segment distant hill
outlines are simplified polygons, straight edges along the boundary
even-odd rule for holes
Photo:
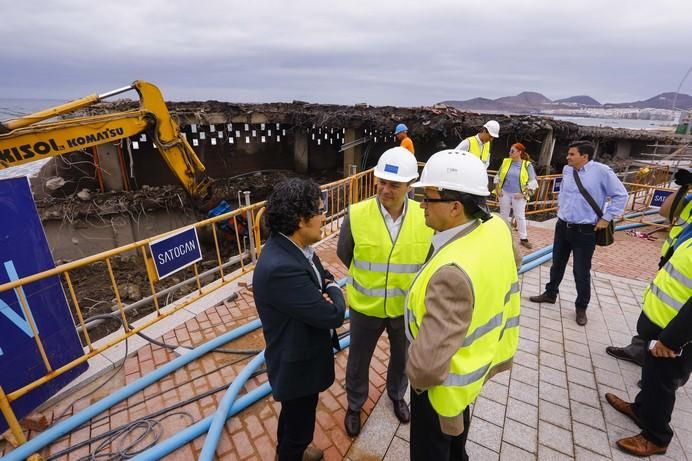
[[[665,92],[646,100],[627,103],[608,103],[603,106],[607,108],[646,108],[669,109],[673,109],[673,100],[677,109],[692,110],[692,96],[682,93],[678,94],[676,99],[676,92]]]
[[[551,103],[552,101],[540,93],[534,92],[523,92],[515,96],[502,97],[495,100],[495,102],[511,106],[524,107],[530,107],[540,109],[540,106]]]
[[[643,108],[672,109],[675,92],[662,93],[647,100],[625,103],[607,103],[603,104],[588,95],[579,95],[553,101],[538,92],[523,92],[513,96],[508,96],[492,99],[479,97],[466,100],[452,100],[442,101],[442,103],[463,110],[496,111],[500,112],[533,113],[544,110],[567,109],[574,109],[576,105],[581,108]],[[686,110],[692,110],[692,96],[680,92],[675,102],[676,108]]]
[[[566,104],[573,104],[583,106],[596,107],[600,107],[601,103],[589,96],[585,95],[577,95],[579,96],[568,97],[570,98],[559,99],[554,101],[555,103]]]

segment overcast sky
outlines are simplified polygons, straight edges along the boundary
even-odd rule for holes
[[[148,80],[160,87],[167,100],[219,100],[239,102],[264,102],[302,100],[324,103],[414,106],[432,104],[441,100],[514,95],[522,91],[538,91],[552,100],[586,93],[603,103],[645,99],[665,91],[674,91],[692,64],[692,0],[613,0],[547,1],[488,0],[483,2],[430,0],[413,2],[397,1],[324,1],[269,0],[241,1],[120,0],[116,2],[85,0],[0,1],[4,5],[0,19],[0,97],[71,99],[124,86],[136,79]],[[681,92],[692,94],[692,75],[682,84]]]

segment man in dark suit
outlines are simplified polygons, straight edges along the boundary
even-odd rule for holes
[[[313,438],[318,394],[328,388],[334,381],[334,364],[333,347],[338,347],[338,339],[334,330],[344,322],[345,302],[340,287],[334,283],[333,276],[323,268],[311,245],[319,241],[322,234],[324,208],[319,187],[313,180],[292,179],[277,185],[268,199],[265,214],[271,235],[262,251],[253,275],[253,295],[262,324],[266,345],[265,355],[268,375],[274,399],[282,404],[276,433],[278,441],[277,453],[279,461],[318,460],[322,458],[322,451],[309,445]]]

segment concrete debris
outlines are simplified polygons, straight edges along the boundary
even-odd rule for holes
[[[62,177],[56,176],[58,177],[52,177],[46,180],[45,183],[45,187],[51,191],[54,191],[64,186],[66,182]]]
[[[141,290],[139,286],[133,283],[125,283],[118,286],[118,290],[123,300],[129,300],[136,301],[141,299],[142,295]]]
[[[92,198],[90,191],[87,189],[83,189],[76,194],[78,198],[84,201],[88,201],[91,200],[91,196]]]

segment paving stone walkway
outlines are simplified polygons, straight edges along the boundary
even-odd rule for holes
[[[468,447],[472,460],[577,459],[630,459],[615,449],[614,440],[637,432],[634,424],[608,406],[602,395],[611,391],[633,400],[640,369],[632,364],[620,362],[605,354],[605,346],[626,344],[635,330],[643,289],[654,274],[661,239],[652,242],[617,233],[615,246],[597,250],[594,260],[593,298],[589,311],[589,323],[585,328],[575,325],[573,303],[576,294],[570,268],[561,287],[560,301],[554,305],[532,304],[527,297],[540,292],[548,276],[549,263],[522,276],[521,341],[513,370],[490,380],[474,408]],[[388,345],[386,334],[378,343],[371,366],[369,398],[364,408],[364,430],[354,442],[342,429],[346,406],[344,378],[348,348],[336,357],[336,382],[320,396],[314,444],[325,451],[325,460],[404,460],[408,459],[408,425],[400,425],[393,414],[390,401],[381,397],[385,386]],[[228,384],[246,362],[225,354],[211,353],[128,399],[42,452],[46,456],[138,418]],[[273,460],[279,405],[267,396],[225,425],[217,455],[222,460]],[[243,287],[235,300],[226,300],[200,313],[191,313],[169,332],[156,334],[157,338],[171,344],[196,345],[257,317],[251,292]],[[95,392],[66,410],[70,415],[175,357],[175,352],[148,343],[129,356],[121,370]],[[665,459],[683,460],[692,458],[692,383],[679,393],[672,424],[677,433]],[[219,391],[182,407],[195,421],[211,414],[224,394]],[[339,278],[347,274],[335,254],[335,236],[319,244],[318,252],[325,266]],[[199,438],[165,458],[182,460],[197,459],[204,440]],[[552,228],[530,227],[530,238],[536,249],[552,242]],[[189,417],[178,416],[167,419],[161,438],[169,437],[190,424]],[[226,347],[261,348],[264,342],[259,330]],[[44,413],[53,422],[74,396],[68,397]],[[59,458],[73,460],[85,456],[93,445]],[[266,375],[258,375],[248,383],[248,390],[266,382]],[[0,442],[0,457],[11,449]]]
[[[559,300],[555,305],[531,303],[529,296],[540,293],[549,276],[549,263],[521,276],[522,304],[520,343],[514,366],[510,372],[499,375],[489,382],[474,405],[468,445],[469,457],[474,460],[561,460],[640,459],[625,455],[614,445],[617,439],[639,433],[638,429],[629,419],[612,409],[605,400],[604,393],[612,392],[632,401],[638,392],[636,383],[640,377],[640,368],[633,364],[615,359],[604,353],[607,345],[627,345],[634,333],[646,282],[600,272],[593,273],[592,299],[588,312],[589,323],[584,327],[577,326],[574,317],[575,285],[569,267],[561,288]],[[359,438],[349,453],[349,458],[355,461],[364,453],[386,460],[408,459],[408,427],[399,424],[388,409],[388,399],[381,399]],[[678,392],[672,424],[676,434],[665,456],[657,456],[652,459],[688,460],[692,458],[692,382]],[[609,264],[613,272],[622,272],[622,268],[616,259]],[[624,254],[637,250],[630,248],[619,248]],[[628,247],[639,242],[630,241]]]

